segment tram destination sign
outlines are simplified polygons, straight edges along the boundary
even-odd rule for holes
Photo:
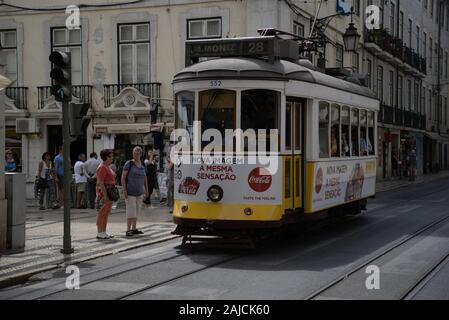
[[[197,62],[199,58],[216,57],[250,57],[265,58],[274,63],[275,58],[280,58],[285,51],[286,44],[285,40],[280,39],[273,37],[258,37],[254,38],[228,39],[186,41],[186,67]]]

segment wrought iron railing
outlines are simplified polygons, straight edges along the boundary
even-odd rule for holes
[[[426,64],[426,59],[422,58],[420,55],[410,48],[404,45],[402,40],[389,34],[386,29],[379,29],[377,30],[365,30],[365,43],[374,43],[379,46],[382,50],[387,52],[416,69],[425,74],[427,73]]]
[[[89,85],[76,85],[72,86],[72,96],[78,98],[81,102],[86,103],[92,105],[92,90],[93,86]],[[51,87],[49,86],[39,86],[41,87],[37,87],[38,91],[38,108],[42,110],[45,106],[45,102],[51,95]]]
[[[9,87],[5,89],[5,95],[10,99],[14,101],[14,104],[16,108],[22,110],[26,110],[27,108],[27,92],[28,88],[26,87]]]
[[[145,83],[123,84],[110,84],[104,85],[104,98],[105,108],[111,107],[111,102],[113,97],[117,96],[124,88],[128,87],[132,87],[136,89],[143,95],[155,100],[155,101],[160,102],[160,95],[161,83],[155,82],[150,83]]]
[[[383,123],[390,124],[394,124],[394,109],[393,107],[384,105],[382,108],[384,112],[383,119]]]

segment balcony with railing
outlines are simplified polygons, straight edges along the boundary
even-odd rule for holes
[[[7,111],[23,111],[27,110],[27,92],[28,88],[26,87],[9,87],[5,89],[5,94],[6,96],[9,101],[7,101]]]
[[[401,127],[418,129],[422,130],[426,130],[426,121],[425,116],[413,111],[405,110],[396,108],[386,105],[382,104],[380,110],[378,118],[379,123],[387,124]]]
[[[92,105],[92,90],[93,86],[89,85],[73,85],[72,88],[72,96],[75,101],[82,103],[87,103]],[[41,110],[45,109],[49,103],[52,97],[51,90],[51,86],[41,86],[37,87],[38,91],[38,109]]]
[[[104,105],[105,109],[116,106],[120,104],[126,107],[129,106],[136,106],[140,105],[149,106],[153,102],[159,103],[161,95],[160,93],[161,87],[161,83],[155,82],[150,83],[119,84],[108,84],[104,85]]]
[[[399,62],[407,64],[403,67],[407,68],[409,65],[420,73],[416,75],[427,75],[426,64],[426,59],[423,58],[412,49],[404,45],[401,39],[393,36],[385,29],[379,29],[377,30],[365,30],[364,41],[368,49],[377,55],[381,56],[387,54],[384,58],[388,55],[397,59]]]

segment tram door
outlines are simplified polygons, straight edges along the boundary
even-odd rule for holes
[[[297,100],[287,100],[285,112],[286,129],[285,134],[284,172],[284,207],[286,210],[300,208],[303,206],[302,201],[302,122],[302,117],[304,102]]]

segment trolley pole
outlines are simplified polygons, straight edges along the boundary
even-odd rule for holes
[[[72,254],[74,250],[71,244],[71,223],[70,218],[71,196],[71,185],[72,177],[70,165],[70,142],[69,119],[69,101],[62,101],[63,125],[63,148],[64,170],[64,185],[63,183],[64,191],[64,226],[63,245],[63,249],[61,249],[61,253],[66,254]]]

